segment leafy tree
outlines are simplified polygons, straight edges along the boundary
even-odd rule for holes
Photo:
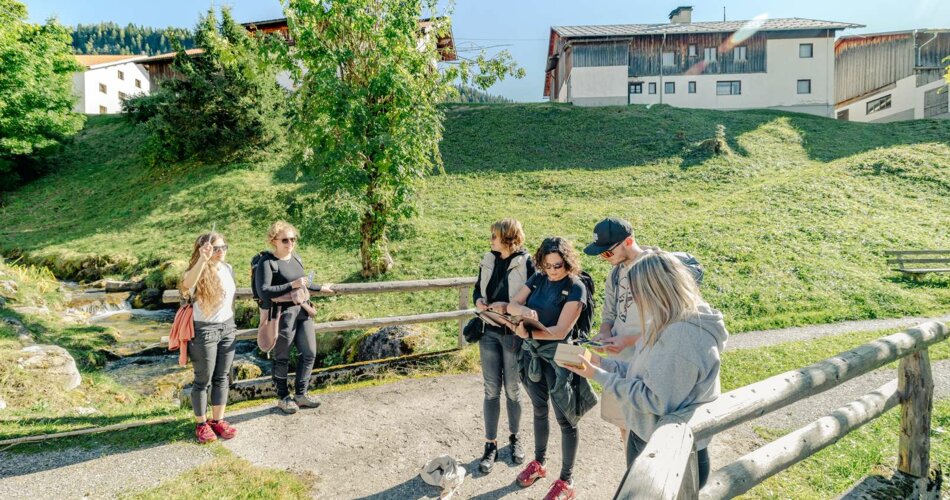
[[[388,248],[388,235],[394,225],[412,214],[416,185],[425,175],[443,166],[438,146],[443,132],[443,114],[438,105],[453,91],[453,82],[470,83],[484,89],[507,75],[522,77],[524,72],[515,65],[507,51],[490,58],[481,53],[473,59],[461,59],[457,64],[438,67],[439,54],[436,44],[438,36],[449,32],[449,20],[446,16],[430,18],[431,26],[425,27],[419,23],[423,12],[436,13],[436,0],[283,0],[294,45],[288,52],[288,65],[298,84],[293,103],[293,137],[300,150],[304,167],[318,174],[322,193],[331,210],[343,207],[354,210],[359,221],[362,274],[368,277],[387,272],[393,264]]]
[[[84,123],[84,116],[72,111],[75,99],[72,93],[72,73],[82,69],[71,54],[68,30],[52,19],[41,25],[29,24],[25,4],[11,0],[0,0],[0,96],[0,174],[5,180],[0,189],[12,187],[20,173],[28,176],[34,173],[21,171],[26,157],[56,144],[79,131]]]
[[[196,44],[204,53],[189,56],[181,49],[174,60],[173,69],[178,76],[163,81],[158,91],[150,96],[136,96],[125,101],[124,110],[134,121],[143,122],[150,132],[148,151],[153,163],[190,159],[203,160],[233,160],[247,157],[273,145],[282,137],[287,94],[277,83],[278,64],[266,56],[262,39],[250,34],[232,18],[229,8],[223,8],[220,23],[213,9],[200,19],[195,34]]]

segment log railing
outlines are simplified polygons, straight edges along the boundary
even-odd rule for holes
[[[761,482],[832,444],[853,430],[871,421],[897,405],[901,405],[901,429],[898,459],[898,471],[916,478],[926,478],[929,472],[930,432],[933,386],[928,350],[930,346],[947,339],[950,332],[945,324],[933,321],[877,340],[806,367],[780,374],[721,395],[717,400],[684,412],[663,417],[643,451],[626,473],[614,498],[694,498],[711,499],[730,498],[742,494]],[[809,424],[764,446],[713,472],[703,488],[699,490],[695,444],[740,424],[780,409],[886,365],[899,359],[897,379]]]

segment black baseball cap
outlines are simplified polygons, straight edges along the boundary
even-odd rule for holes
[[[631,224],[625,220],[614,217],[610,217],[601,221],[595,226],[593,236],[595,241],[589,245],[583,250],[586,254],[594,256],[603,253],[618,243],[623,241],[633,234]]]

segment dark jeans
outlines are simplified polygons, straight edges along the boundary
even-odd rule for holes
[[[299,306],[293,306],[283,309],[280,318],[278,336],[274,350],[275,355],[272,378],[276,387],[278,398],[289,396],[289,391],[287,381],[291,346],[296,346],[298,353],[298,358],[295,375],[295,395],[302,395],[306,394],[316,354],[316,342],[312,318]]]
[[[479,342],[481,365],[484,381],[484,392],[483,411],[485,423],[485,436],[487,441],[496,440],[498,423],[500,416],[500,397],[502,385],[504,385],[509,428],[510,434],[518,434],[520,425],[521,411],[518,365],[518,359],[521,349],[521,339],[513,334],[505,334],[486,328]]]
[[[535,460],[544,464],[549,434],[549,407],[554,405],[549,405],[549,389],[555,385],[556,375],[555,369],[548,361],[541,360],[542,374],[541,380],[536,383],[526,377],[524,381],[527,392],[532,402],[534,418],[533,422],[535,437]],[[555,418],[561,429],[562,445],[562,465],[560,475],[561,480],[570,481],[578,448],[579,440],[577,427],[573,426],[555,405],[554,410]]]
[[[630,467],[646,446],[645,442],[632,432],[628,432],[628,436],[626,450],[627,469],[631,468]],[[702,488],[708,479],[710,472],[710,463],[708,450],[705,448],[697,451],[698,470],[699,480],[699,487]]]
[[[188,344],[188,354],[193,366],[195,377],[191,393],[191,397],[194,413],[198,417],[205,416],[208,403],[208,390],[210,385],[211,401],[212,406],[223,405],[227,403],[230,370],[235,354],[235,339],[236,327],[232,319],[225,323],[209,323],[194,321],[195,337]]]

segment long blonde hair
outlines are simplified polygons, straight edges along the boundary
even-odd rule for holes
[[[194,298],[201,310],[210,313],[217,310],[224,298],[225,291],[216,270],[205,268],[199,277],[195,286]],[[191,257],[188,265],[188,269],[193,268],[200,256],[200,248],[206,244],[211,243],[219,239],[227,243],[221,234],[214,232],[210,232],[201,235],[196,239]],[[183,294],[189,294],[191,290],[183,290],[183,280],[180,285],[180,292]]]
[[[645,345],[653,347],[665,329],[671,324],[685,319],[689,316],[697,313],[702,300],[699,290],[685,265],[674,254],[661,250],[650,250],[636,260],[629,271],[631,291],[640,313],[641,328],[643,332]]]

